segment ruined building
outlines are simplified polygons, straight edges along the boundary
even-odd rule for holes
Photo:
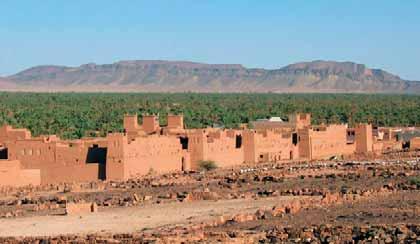
[[[397,150],[402,148],[402,142],[392,128],[373,128],[368,124],[361,124],[352,129],[344,124],[312,126],[310,114],[292,114],[287,122],[277,118],[252,122],[251,129],[218,129],[214,128],[192,129],[184,129],[183,115],[169,115],[166,126],[161,127],[157,116],[152,115],[142,116],[142,123],[138,124],[138,115],[128,115],[124,117],[124,133],[109,133],[105,138],[84,138],[77,140],[63,140],[54,135],[33,137],[28,129],[15,129],[6,125],[0,127],[0,185],[8,185],[17,186],[30,184],[34,185],[64,182],[74,182],[104,180],[121,180],[152,173],[197,170],[201,161],[213,161],[220,167],[234,166],[246,163],[277,162],[289,160],[312,160],[329,158],[339,155],[379,153],[385,150]],[[419,148],[419,141],[413,138],[412,145]]]

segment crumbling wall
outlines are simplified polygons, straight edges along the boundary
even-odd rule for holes
[[[100,165],[98,164],[81,164],[79,165],[68,165],[64,166],[60,165],[49,165],[44,167],[40,170],[41,174],[41,180],[42,184],[51,184],[69,182],[86,182],[95,181],[99,179]]]
[[[107,179],[125,179],[136,176],[151,173],[165,173],[173,171],[181,171],[184,165],[188,165],[185,161],[189,159],[186,154],[186,150],[183,150],[178,138],[170,136],[151,135],[128,140],[126,135],[120,134],[116,134],[108,136],[109,142],[107,161]]]
[[[299,151],[301,156],[305,158],[312,159],[322,159],[338,155],[344,155],[353,153],[355,149],[355,144],[347,144],[347,125],[330,125],[328,126],[324,126],[304,129],[299,131],[299,138],[300,136],[299,145]]]
[[[18,140],[9,144],[8,153],[9,159],[16,160],[20,160],[23,169],[39,169],[41,172],[41,183],[45,184],[74,181],[94,181],[99,179],[101,174],[100,169],[102,169],[100,164],[105,162],[87,163],[89,148],[94,145],[100,145],[106,148],[106,142],[103,138],[102,141],[97,139],[93,140],[61,141],[57,139],[52,140],[43,137],[26,140]]]
[[[206,140],[204,144],[205,150],[204,156],[202,160],[207,160],[214,161],[218,166],[223,167],[238,165],[244,162],[244,147],[242,141],[242,136],[240,131],[234,130],[222,130],[206,134]],[[237,146],[237,140],[241,140],[239,141]]]
[[[373,143],[372,126],[369,124],[358,124],[355,129],[355,137],[356,149],[356,153],[361,153],[361,154],[373,152]]]
[[[289,115],[289,123],[297,130],[302,129],[311,125],[311,114],[307,113],[297,113]]]
[[[0,127],[0,144],[7,144],[7,142],[18,140],[30,139],[31,137],[31,133],[29,130],[25,129],[15,129],[8,125],[2,125],[4,126]]]
[[[420,137],[415,137],[411,139],[410,142],[410,150],[420,150]]]
[[[150,172],[163,173],[174,171],[180,171],[182,168],[182,164],[185,153],[177,137],[171,137],[156,135],[151,135],[146,137],[139,137],[125,145],[126,149],[124,150],[125,178],[146,174]]]
[[[22,169],[19,160],[0,160],[0,186],[13,186],[15,187],[27,185],[40,185],[41,181],[40,170],[32,169],[33,170],[27,169]]]
[[[297,146],[293,144],[292,134],[288,133],[287,134],[269,130],[263,131],[248,131],[244,133],[245,146],[244,149],[245,161],[249,163],[264,162],[273,162],[285,160],[289,160],[298,157],[299,152]]]

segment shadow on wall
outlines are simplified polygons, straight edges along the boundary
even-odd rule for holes
[[[87,164],[91,163],[95,163],[99,164],[98,179],[103,180],[107,179],[106,178],[106,162],[107,152],[107,148],[101,147],[99,147],[99,146],[95,144],[91,147],[89,147],[87,155],[86,162]]]

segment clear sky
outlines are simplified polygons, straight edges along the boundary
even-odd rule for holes
[[[100,64],[132,59],[184,60],[211,63],[239,63],[249,67],[278,68],[291,63],[303,61],[322,60],[352,61],[366,64],[370,67],[381,68],[397,74],[406,79],[420,80],[420,1],[416,0],[242,0],[152,0],[145,1],[123,0],[0,0],[0,75],[9,75],[35,65],[50,64],[77,66],[81,64],[92,62]]]

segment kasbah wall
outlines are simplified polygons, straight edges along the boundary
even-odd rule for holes
[[[7,125],[0,127],[0,186],[8,185],[13,186],[48,184],[67,182],[79,182],[101,180],[122,180],[151,173],[197,170],[201,161],[213,161],[220,167],[236,166],[245,163],[277,162],[293,160],[313,160],[324,159],[339,155],[381,153],[386,150],[401,150],[403,142],[395,135],[395,130],[391,128],[373,128],[368,124],[360,124],[351,129],[345,124],[337,124],[312,126],[310,114],[292,114],[287,122],[256,121],[250,129],[223,129],[219,128],[185,129],[182,115],[169,115],[166,126],[160,127],[157,116],[149,115],[142,117],[142,125],[138,124],[138,115],[128,115],[124,117],[124,133],[110,133],[104,138],[83,138],[79,140],[63,140],[54,135],[33,137],[28,129],[15,129]],[[412,138],[413,149],[420,148],[420,139]]]

